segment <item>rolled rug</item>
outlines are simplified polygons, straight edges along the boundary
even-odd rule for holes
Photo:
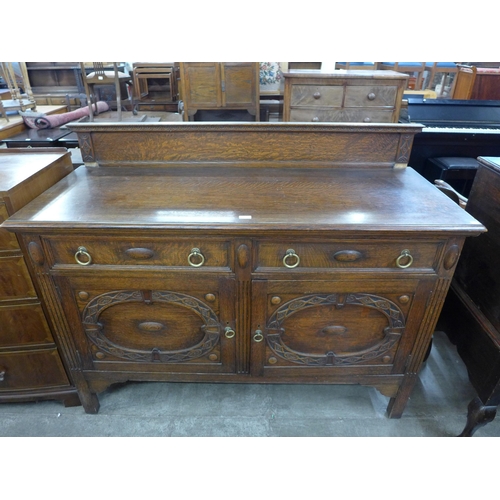
[[[20,112],[24,122],[29,128],[40,129],[55,128],[89,115],[89,107],[86,106],[70,112],[59,114],[49,115],[32,112]],[[109,110],[109,105],[103,101],[98,101],[93,107],[94,113],[97,105],[97,111],[100,113]]]

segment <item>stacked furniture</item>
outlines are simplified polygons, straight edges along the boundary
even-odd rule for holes
[[[285,83],[283,113],[283,121],[318,122],[330,121],[335,122],[396,123],[399,119],[403,95],[408,79],[407,75],[390,71],[350,70],[337,70],[328,72],[320,70],[297,70],[284,73]]]
[[[45,399],[61,399],[67,406],[80,404],[77,394],[60,355],[60,351],[51,329],[50,321],[46,316],[46,310],[40,295],[40,289],[33,282],[27,267],[27,251],[31,251],[31,258],[41,259],[43,255],[32,252],[32,247],[24,247],[15,235],[0,227],[0,402],[31,401]],[[0,222],[4,221],[54,184],[73,171],[69,153],[62,149],[34,149],[0,149]]]
[[[115,383],[129,380],[246,383],[361,384],[377,388],[388,398],[388,415],[395,419],[402,415],[426,353],[465,238],[483,233],[483,226],[407,165],[414,135],[422,129],[417,125],[388,124],[210,123],[151,123],[75,123],[68,126],[78,134],[85,164],[5,222],[2,228],[18,233],[30,254],[30,266],[46,301],[54,331],[86,412],[95,413],[99,407],[98,393]]]
[[[178,71],[174,63],[158,63],[134,62],[132,73],[133,78],[136,103],[136,107],[154,109],[158,109],[159,106],[166,108],[166,105],[171,104],[176,102],[178,98],[178,87],[177,83],[178,75]]]

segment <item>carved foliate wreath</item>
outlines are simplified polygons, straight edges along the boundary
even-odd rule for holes
[[[404,330],[405,324],[404,314],[396,304],[385,298],[370,294],[362,293],[342,294],[309,295],[297,298],[285,303],[274,312],[267,325],[267,343],[274,353],[281,358],[294,363],[312,366],[336,366],[357,364],[380,357],[391,349],[399,340]],[[334,305],[342,308],[344,304],[367,307],[378,310],[387,317],[389,326],[384,329],[384,338],[374,346],[369,349],[345,355],[338,355],[331,351],[321,355],[314,355],[295,351],[287,346],[283,341],[281,337],[285,330],[282,326],[283,322],[297,312],[307,308],[325,305]]]
[[[158,291],[144,292],[139,290],[131,291],[125,290],[105,293],[97,296],[88,303],[82,313],[82,321],[84,329],[88,337],[101,351],[126,360],[146,362],[157,361],[168,363],[176,363],[189,361],[204,356],[214,348],[219,342],[221,328],[216,314],[211,308],[197,298],[180,293],[167,291]],[[143,302],[147,303],[158,302],[177,305],[189,309],[202,318],[203,322],[204,337],[201,342],[189,348],[172,351],[162,351],[155,347],[149,350],[128,349],[111,342],[106,336],[103,330],[103,325],[99,322],[99,318],[103,311],[112,306],[127,302]]]

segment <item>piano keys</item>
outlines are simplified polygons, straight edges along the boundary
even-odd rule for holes
[[[461,157],[476,158],[480,156],[500,156],[500,101],[437,99],[426,99],[416,96],[412,96],[408,98],[407,116],[401,116],[400,122],[419,123],[424,125],[423,131],[415,136],[409,161],[409,165],[423,175],[426,160],[430,158],[443,157]]]

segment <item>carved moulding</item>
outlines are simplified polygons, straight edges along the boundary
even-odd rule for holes
[[[390,351],[400,339],[405,327],[404,314],[396,304],[385,298],[367,293],[351,293],[346,295],[336,294],[324,294],[303,296],[292,300],[284,304],[275,311],[269,320],[267,327],[267,342],[272,351],[282,359],[298,364],[312,366],[333,366],[352,365],[375,359]],[[285,345],[281,337],[285,330],[282,326],[283,322],[295,313],[306,308],[327,305],[335,305],[342,308],[345,304],[376,309],[387,317],[389,325],[384,330],[384,338],[370,349],[342,355],[329,351],[322,355],[318,355],[298,352]]]
[[[97,296],[88,303],[82,313],[82,321],[85,332],[91,342],[98,347],[101,352],[127,360],[141,362],[156,362],[173,363],[186,362],[204,356],[216,347],[219,343],[221,326],[215,312],[203,302],[194,297],[180,293],[167,291],[159,291],[124,290],[108,292]],[[149,350],[131,349],[115,344],[106,337],[104,327],[99,321],[99,317],[105,309],[126,302],[143,302],[147,303],[158,302],[177,305],[189,309],[200,317],[203,323],[204,338],[197,344],[189,348],[172,351],[163,351],[154,346]],[[144,325],[155,322],[145,322]]]

